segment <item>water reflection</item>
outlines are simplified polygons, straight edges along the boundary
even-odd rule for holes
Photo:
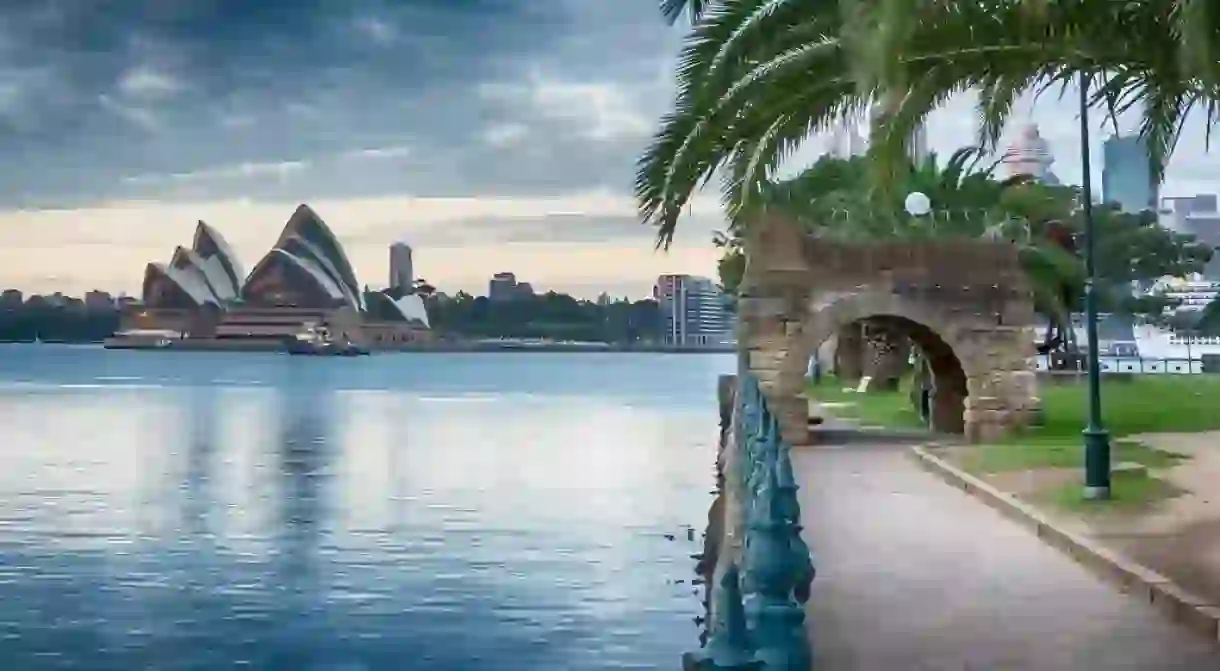
[[[527,376],[516,357],[485,357],[477,367],[465,359],[374,357],[377,365],[292,358],[134,357],[119,365],[109,352],[45,350],[52,363],[41,367],[36,357],[0,358],[0,657],[12,669],[297,669],[333,668],[446,670],[670,668],[698,633],[690,619],[700,608],[686,578],[694,545],[679,529],[705,517],[715,436],[714,375],[727,367],[693,357],[653,360],[566,357],[534,360]],[[476,374],[472,392],[460,389],[459,376]]]
[[[182,529],[187,539],[211,539],[216,531],[211,528],[209,514],[214,506],[211,488],[211,472],[216,451],[217,429],[220,423],[217,389],[209,385],[192,388],[188,405],[191,410],[187,430],[188,434],[186,476],[182,486]]]

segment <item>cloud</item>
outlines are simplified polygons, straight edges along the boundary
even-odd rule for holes
[[[416,250],[417,272],[446,290],[485,291],[487,278],[497,270],[514,270],[540,287],[575,292],[592,297],[605,290],[644,296],[657,275],[666,272],[714,273],[717,253],[707,241],[719,218],[715,201],[697,200],[679,235],[677,246],[668,253],[653,251],[653,231],[637,223],[631,199],[603,192],[575,192],[560,196],[532,198],[423,198],[391,197],[318,200],[309,202],[337,234],[362,281],[375,285],[387,275],[388,245],[406,239]],[[203,202],[112,202],[84,209],[37,210],[0,212],[0,286],[18,286],[31,291],[85,291],[99,286],[114,291],[137,292],[145,263],[166,260],[175,246],[188,243],[198,218],[219,227],[249,268],[271,245],[297,203],[230,200]]]
[[[156,113],[145,107],[123,103],[109,95],[103,94],[98,96],[98,102],[101,108],[111,113],[116,117],[147,131],[154,131],[160,129],[161,123]]]
[[[182,90],[183,86],[177,79],[167,74],[146,66],[140,66],[123,73],[118,83],[118,90],[126,97],[135,99],[156,100],[171,97]]]
[[[205,180],[243,178],[254,178],[266,176],[281,180],[308,169],[311,164],[307,161],[281,161],[268,163],[245,163],[229,166],[224,166],[190,172],[163,174],[151,174],[137,175],[124,178],[125,183],[133,185],[152,185],[191,182]]]
[[[385,21],[372,17],[363,17],[355,20],[354,27],[359,34],[377,45],[389,45],[396,41],[398,34],[396,27]]]
[[[347,158],[362,159],[396,159],[405,158],[411,155],[411,151],[410,147],[404,146],[390,146],[388,147],[383,147],[353,150],[344,153],[343,156]]]
[[[506,148],[518,144],[528,136],[529,130],[526,125],[519,123],[497,123],[488,126],[483,131],[481,137],[487,145],[497,148]]]
[[[67,258],[94,274],[80,282],[129,286],[143,261],[168,253],[198,217],[215,217],[226,234],[249,238],[242,248],[260,254],[296,202],[316,204],[373,277],[383,276],[384,244],[403,235],[414,240],[434,280],[481,288],[482,278],[498,269],[550,268],[542,275],[557,283],[650,283],[657,269],[715,271],[707,233],[720,225],[714,182],[678,231],[679,248],[669,256],[652,254],[652,231],[637,224],[630,196],[636,161],[673,98],[673,66],[685,28],[666,26],[651,2],[591,2],[587,0],[398,0],[262,0],[258,2],[131,0],[122,3],[10,0],[0,4],[0,160],[19,167],[0,182],[0,251],[0,281],[17,282],[14,267],[33,277],[72,275],[68,264],[47,269],[28,267],[27,256]],[[1066,182],[1079,179],[1077,129],[1069,91],[1064,103],[1050,97],[1018,108],[1039,123],[1058,160],[1055,169]],[[1167,194],[1214,190],[1210,159],[1201,150],[1206,132],[1193,120],[1170,168]],[[928,123],[932,148],[949,153],[973,133],[971,99],[960,95]],[[78,240],[120,240],[90,265],[60,250]],[[789,162],[793,170],[816,159],[824,144],[816,139]],[[1101,119],[1095,119],[1094,182],[1100,184]],[[580,245],[607,250],[604,257],[579,252]],[[42,208],[50,219],[30,218]]]
[[[524,117],[557,122],[566,127],[566,131],[586,139],[609,142],[620,141],[638,141],[649,136],[655,127],[655,120],[636,105],[627,91],[612,82],[598,81],[567,81],[535,70],[529,73],[525,81],[495,82],[480,87],[479,94],[483,99],[508,109],[524,110]]]

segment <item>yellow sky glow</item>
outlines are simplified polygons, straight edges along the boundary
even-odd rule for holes
[[[200,203],[114,202],[78,209],[0,211],[0,287],[15,287],[30,292],[78,294],[93,288],[138,293],[144,265],[150,261],[167,261],[176,245],[189,245],[196,220],[204,219],[223,233],[248,269],[270,247],[297,203],[275,203],[232,200]],[[432,249],[416,244],[416,272],[446,291],[485,292],[487,278],[497,271],[513,271],[537,288],[596,295],[596,287],[643,296],[659,273],[677,272],[714,276],[718,253],[706,239],[681,240],[668,252],[654,252],[644,228],[625,229],[623,238],[596,244],[557,242],[486,244],[473,235],[470,246]],[[549,215],[586,215],[592,217],[633,217],[635,204],[629,199],[600,191],[552,198],[425,198],[394,197],[309,201],[342,241],[361,282],[376,286],[385,284],[388,271],[388,245],[395,240],[412,241],[412,235],[451,221],[460,233],[461,220],[473,218],[518,219],[526,220]],[[693,202],[691,213],[715,218],[719,211],[714,199]]]

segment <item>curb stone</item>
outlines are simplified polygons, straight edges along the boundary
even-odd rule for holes
[[[924,468],[956,488],[961,489],[1032,532],[1049,545],[1071,556],[1076,562],[1115,585],[1122,591],[1150,604],[1174,621],[1208,637],[1212,642],[1220,645],[1220,605],[1184,589],[1166,577],[1141,565],[1121,557],[1115,552],[1079,535],[1054,525],[1046,516],[1017,498],[950,464],[933,454],[936,445],[911,446],[911,455]]]

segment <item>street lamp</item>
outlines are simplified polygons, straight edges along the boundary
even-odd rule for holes
[[[1082,214],[1084,219],[1086,275],[1085,286],[1086,328],[1088,379],[1088,422],[1082,433],[1085,450],[1085,475],[1084,498],[1097,500],[1108,499],[1111,493],[1111,475],[1109,434],[1104,427],[1102,418],[1096,294],[1095,229],[1092,213],[1088,111],[1088,74],[1080,73],[1080,115],[1082,182]]]
[[[930,198],[925,194],[919,191],[908,194],[904,202],[904,207],[907,213],[915,217],[921,217],[930,213],[931,209],[931,203]]]

